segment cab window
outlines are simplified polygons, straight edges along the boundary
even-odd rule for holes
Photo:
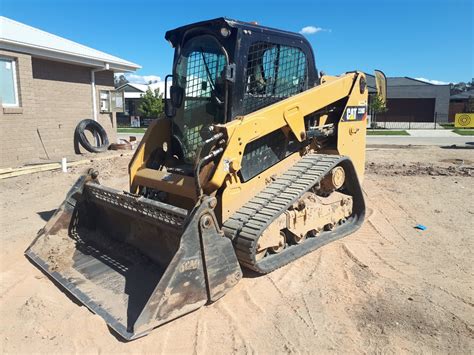
[[[265,42],[259,42],[252,45],[249,50],[246,77],[246,86],[244,100],[244,114],[254,111],[291,96],[303,91],[307,89],[307,61],[304,52],[298,48]]]

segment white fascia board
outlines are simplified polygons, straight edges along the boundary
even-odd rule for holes
[[[28,45],[23,45],[3,39],[0,42],[0,49],[29,54],[34,56],[57,61],[64,62],[97,68],[104,68],[108,62],[111,71],[118,72],[131,72],[141,68],[141,66],[130,62],[123,63],[114,61],[105,61],[102,59],[74,54]]]

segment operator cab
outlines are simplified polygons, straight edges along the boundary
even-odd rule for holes
[[[302,35],[224,18],[219,18],[178,28],[167,32],[165,37],[175,49],[173,68],[173,74],[166,77],[166,86],[171,82],[170,97],[166,97],[165,112],[172,121],[172,153],[179,159],[181,168],[185,165],[195,165],[199,157],[202,144],[213,135],[210,129],[213,125],[229,122],[237,117],[250,113],[308,89],[316,85],[318,81],[318,75],[314,62],[314,56],[310,45]]]

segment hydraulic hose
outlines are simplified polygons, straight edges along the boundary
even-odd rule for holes
[[[224,148],[220,147],[212,151],[204,157],[199,159],[198,163],[196,165],[194,173],[195,177],[196,187],[196,195],[199,202],[203,196],[203,192],[200,179],[200,173],[202,165],[212,160],[224,152]],[[203,143],[199,151],[198,156],[199,158],[203,147],[208,145],[221,139],[225,135],[222,133],[217,133],[205,141]]]

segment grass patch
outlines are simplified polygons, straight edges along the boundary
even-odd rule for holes
[[[441,126],[446,129],[453,129],[454,127],[454,123],[440,123],[440,127]]]
[[[453,132],[459,135],[466,136],[474,136],[474,129],[454,129]]]
[[[367,135],[376,136],[409,136],[409,133],[404,130],[368,130],[367,133]]]
[[[147,128],[130,128],[118,127],[117,130],[118,133],[145,133],[146,129]]]

